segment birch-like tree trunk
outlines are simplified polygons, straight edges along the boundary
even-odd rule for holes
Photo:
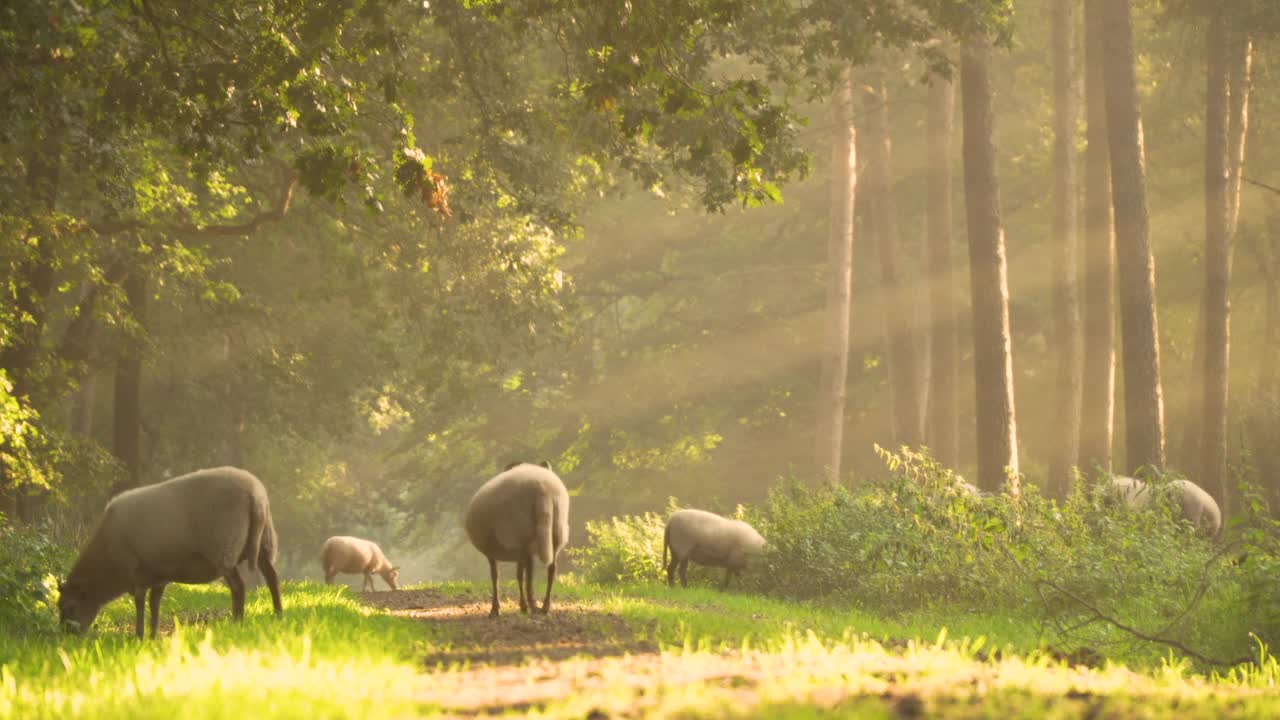
[[[852,117],[852,87],[847,74],[834,90],[831,105],[834,134],[832,142],[831,196],[828,250],[828,272],[827,305],[821,382],[818,403],[819,430],[817,440],[818,463],[825,471],[828,482],[838,482],[841,468],[844,412],[845,408],[851,310],[853,247],[853,214],[856,186],[856,135]]]

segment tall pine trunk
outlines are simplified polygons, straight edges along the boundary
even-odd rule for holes
[[[1205,150],[1204,163],[1205,239],[1205,279],[1201,321],[1201,377],[1198,384],[1203,394],[1200,403],[1203,413],[1199,424],[1201,433],[1198,481],[1222,502],[1226,500],[1226,413],[1229,329],[1228,287],[1230,273],[1228,187],[1228,21],[1224,10],[1219,9],[1209,21],[1206,48]]]
[[[1105,94],[1101,7],[1106,0],[1085,0],[1085,99],[1087,122],[1085,169],[1084,256],[1084,360],[1080,444],[1080,465],[1088,471],[1100,466],[1105,471],[1111,470],[1114,416],[1116,355],[1115,350],[1115,278],[1114,265],[1115,243],[1112,218],[1112,202]]]
[[[1054,242],[1055,275],[1054,282],[1055,348],[1058,362],[1052,431],[1049,436],[1057,438],[1057,445],[1050,450],[1049,486],[1053,494],[1063,498],[1068,491],[1079,456],[1079,438],[1082,408],[1082,377],[1083,369],[1081,327],[1077,281],[1078,264],[1077,241],[1077,163],[1075,143],[1079,112],[1075,91],[1075,17],[1073,0],[1054,0],[1051,17],[1053,76],[1055,113],[1054,128]]]
[[[831,197],[828,251],[828,280],[826,324],[818,405],[819,428],[817,454],[819,466],[824,469],[828,482],[837,483],[840,477],[849,344],[853,250],[853,213],[856,185],[855,131],[852,118],[852,86],[846,75],[834,90],[832,100],[832,117],[835,130],[832,144]]]
[[[1234,234],[1238,222],[1240,185],[1244,161],[1251,45],[1245,37],[1232,37],[1226,12],[1219,8],[1209,22],[1206,47],[1205,232],[1205,283],[1202,307],[1201,372],[1202,406],[1199,479],[1207,489],[1218,497],[1224,508],[1229,505],[1232,497],[1227,467],[1230,348],[1230,307],[1229,296]]]
[[[1008,476],[1012,495],[1020,492],[1008,299],[1007,266],[994,147],[993,94],[988,66],[990,50],[987,41],[978,40],[964,49],[961,64],[961,78],[965,196],[970,264],[975,367],[978,473],[979,487],[992,492],[999,492]]]
[[[935,77],[929,91],[928,131],[929,163],[927,220],[930,306],[931,358],[928,423],[928,438],[936,458],[949,468],[957,468],[959,464],[958,416],[958,309],[960,305],[953,259],[952,216],[952,168],[951,157],[954,85],[949,79]]]
[[[922,429],[920,375],[918,369],[914,335],[913,296],[901,280],[898,264],[899,239],[896,202],[893,184],[892,149],[886,85],[880,73],[874,73],[863,86],[864,109],[867,119],[864,129],[867,160],[865,192],[869,195],[874,220],[873,228],[878,248],[883,304],[894,311],[884,313],[885,331],[888,348],[888,374],[892,395],[893,445],[920,445]]]
[[[1163,468],[1165,464],[1163,412],[1155,289],[1155,268],[1150,246],[1141,119],[1137,89],[1130,0],[1110,0],[1102,4],[1107,118],[1114,204],[1122,340],[1126,430],[1126,467],[1132,469],[1142,467]]]

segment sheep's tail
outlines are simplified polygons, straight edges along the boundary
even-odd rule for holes
[[[664,528],[663,545],[662,568],[667,568],[668,549],[670,545],[669,541],[670,537],[670,525],[669,524]]]
[[[554,558],[553,528],[556,508],[553,498],[545,494],[540,494],[535,503],[534,511],[536,552],[540,561],[544,564],[550,564]]]
[[[247,541],[243,556],[246,561],[250,572],[257,572],[260,552],[262,545],[269,511],[265,501],[252,495],[249,507],[249,529]]]

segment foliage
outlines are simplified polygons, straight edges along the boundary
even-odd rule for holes
[[[34,635],[56,632],[56,577],[69,566],[70,555],[66,548],[55,539],[52,526],[28,527],[16,526],[0,513],[0,626],[6,635],[16,638],[24,638]]]
[[[1241,542],[1237,571],[1242,591],[1241,613],[1249,630],[1268,646],[1275,647],[1280,640],[1280,520],[1276,519],[1256,488],[1246,484],[1241,489],[1244,510],[1234,529]]]
[[[667,510],[661,515],[651,512],[635,515],[615,516],[605,520],[589,520],[586,524],[587,541],[584,546],[568,548],[568,552],[576,571],[587,581],[600,583],[623,582],[645,582],[661,577],[665,580],[665,569],[662,564],[665,525],[667,516],[681,508],[673,497],[668,499]]]

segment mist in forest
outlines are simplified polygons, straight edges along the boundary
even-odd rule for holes
[[[81,538],[113,494],[209,466],[244,466],[269,486],[286,576],[318,578],[320,542],[337,533],[377,539],[410,582],[484,573],[462,532],[461,515],[475,489],[513,461],[549,461],[571,491],[573,541],[585,542],[585,522],[682,505],[731,513],[784,483],[860,485],[887,472],[875,448],[921,447],[984,490],[1065,496],[1076,483],[1156,468],[1199,482],[1229,514],[1242,506],[1241,482],[1280,502],[1280,129],[1273,120],[1276,12],[1265,3],[1220,12],[1173,0],[1133,7],[1129,64],[1108,4],[1027,0],[953,22],[905,2],[918,24],[877,26],[867,17],[771,25],[774,4],[727,3],[722,17],[701,6],[509,3],[489,15],[457,2],[380,8],[350,19],[320,3],[282,61],[253,27],[216,42],[197,31],[227,20],[211,9],[187,32],[177,16],[103,18],[69,3],[18,5],[0,49],[4,94],[0,266],[7,300],[0,309],[0,512]]]

